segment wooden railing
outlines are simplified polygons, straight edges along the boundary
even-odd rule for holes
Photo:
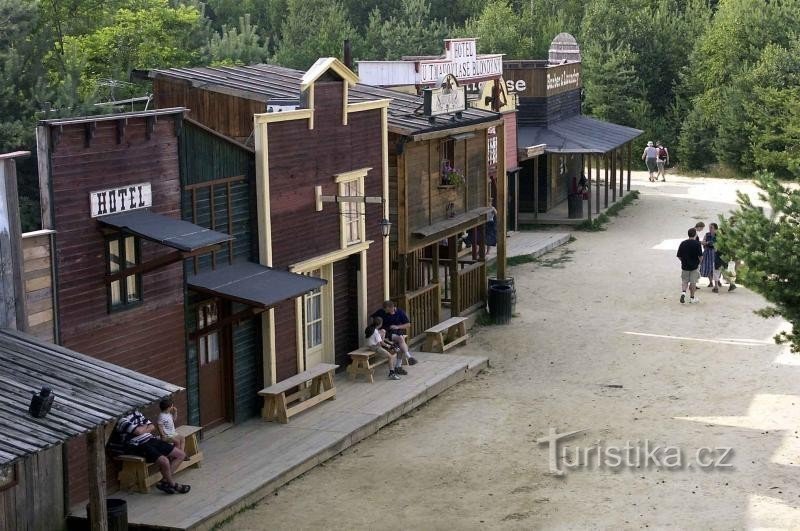
[[[484,262],[476,262],[462,268],[458,272],[459,298],[459,307],[453,311],[453,315],[459,315],[464,311],[473,306],[484,302],[486,297],[486,267]]]
[[[401,295],[398,302],[401,308],[404,308],[406,312],[409,316],[412,324],[409,334],[409,338],[415,338],[423,334],[425,330],[441,322],[440,289],[439,284],[431,284],[418,290]]]

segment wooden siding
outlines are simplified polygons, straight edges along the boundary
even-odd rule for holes
[[[364,333],[359,331],[358,315],[351,310],[358,307],[357,274],[359,263],[359,255],[353,255],[348,258],[334,263],[333,272],[334,298],[334,313],[335,331],[334,335],[335,349],[335,362],[344,368],[349,362],[348,353],[358,348],[360,337]]]
[[[545,61],[512,61],[504,61],[504,79],[514,82],[515,86],[519,80],[525,81],[525,90],[517,92],[519,98],[541,98],[557,95],[572,90],[580,90],[582,83],[581,64],[576,62],[560,65],[550,65]],[[561,78],[565,75],[572,76],[577,75],[577,84],[573,83],[547,88],[547,76],[552,79]]]
[[[56,531],[65,529],[65,511],[63,506],[62,447],[59,445],[44,451],[39,452],[17,462],[17,485],[0,492],[0,530],[29,531]]]
[[[516,112],[511,112],[503,115],[504,121],[504,129],[505,165],[506,171],[519,166],[517,155],[517,116]]]
[[[181,140],[181,209],[183,219],[205,227],[234,235],[235,239],[219,251],[185,261],[186,275],[207,271],[234,261],[257,261],[256,241],[253,235],[256,231],[255,192],[255,166],[253,154],[239,146],[190,123],[186,123]],[[240,422],[259,414],[259,403],[257,393],[263,386],[262,355],[259,319],[249,319],[231,327],[233,392],[233,417],[235,422]],[[189,421],[193,424],[200,424],[199,379],[196,342],[187,338],[187,384]],[[186,301],[186,326],[187,336],[196,330],[195,313],[199,302],[207,300],[207,296],[189,292]],[[233,313],[243,310],[244,306],[234,304]]]
[[[519,108],[519,115],[517,119],[520,126],[543,126],[574,116],[579,115],[581,111],[580,89],[561,93],[557,95],[546,98],[534,98],[520,99]]]
[[[326,204],[322,212],[315,212],[314,185],[322,185],[324,195],[337,195],[336,174],[367,167],[372,168],[365,178],[364,187],[366,196],[382,196],[381,110],[372,110],[349,114],[348,125],[342,125],[343,105],[342,82],[318,81],[314,90],[314,130],[309,130],[307,120],[270,123],[267,127],[273,259],[273,265],[280,268],[337,250],[340,246],[340,215],[335,204]],[[380,204],[367,204],[365,208],[366,239],[374,241],[367,252],[367,290],[369,307],[378,309],[383,295],[383,254],[379,220],[383,217]],[[289,301],[276,308],[276,360],[278,381],[294,374],[297,369],[297,354],[294,301]],[[357,305],[350,309],[355,316]]]
[[[27,332],[46,341],[54,342],[54,321],[53,286],[51,254],[51,243],[54,233],[50,231],[39,231],[22,235],[22,241],[26,305],[28,328]]]
[[[252,135],[254,128],[253,114],[266,112],[266,104],[262,101],[252,100],[209,91],[193,87],[186,83],[161,78],[153,80],[153,89],[156,108],[185,107],[189,109],[191,118],[212,129],[222,134],[243,142],[247,141]]]
[[[85,125],[68,125],[52,129],[51,138],[59,137],[51,146],[50,158],[51,200],[56,241],[56,255],[59,343],[72,349],[161,379],[180,386],[186,386],[186,374],[183,305],[183,273],[179,262],[142,275],[142,303],[127,310],[108,313],[106,277],[105,240],[98,222],[90,217],[88,198],[90,191],[150,181],[152,187],[153,211],[173,217],[179,217],[179,198],[178,143],[175,120],[181,117],[160,117],[149,136],[145,118],[129,118],[121,142],[117,142],[117,124],[113,121],[97,121],[93,137],[87,145]],[[85,445],[78,445],[79,451],[70,453],[70,495],[75,503],[87,497]],[[161,256],[171,250],[153,243],[142,241],[141,254],[142,262]],[[185,412],[185,394],[176,396],[176,407]]]

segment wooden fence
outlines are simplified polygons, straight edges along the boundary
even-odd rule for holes
[[[23,264],[26,304],[26,309],[28,324],[28,333],[46,341],[54,342],[55,333],[52,258],[53,240],[55,232],[51,230],[41,230],[22,234]]]

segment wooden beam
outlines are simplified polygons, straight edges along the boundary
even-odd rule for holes
[[[539,186],[539,155],[533,159],[533,191],[534,213],[534,220],[538,220]]]
[[[627,191],[631,191],[631,171],[632,149],[632,143],[628,141],[627,148]]]
[[[617,175],[616,171],[617,157],[617,153],[616,149],[611,151],[611,161],[610,166],[611,180],[610,185],[611,183],[612,202],[616,202],[617,198],[616,187],[616,183]]]
[[[600,198],[600,165],[600,157],[596,155],[595,160],[596,164],[595,165],[595,209],[596,207],[595,213],[599,215],[601,207],[600,206],[601,203]]]
[[[440,281],[440,274],[439,270],[440,264],[440,260],[439,243],[437,242],[433,244],[432,248],[433,282],[438,284]]]
[[[507,240],[507,204],[508,200],[507,185],[507,177],[505,169],[505,129],[503,125],[496,127],[497,151],[497,171],[496,175],[497,203],[497,214],[495,217],[495,225],[497,252],[496,260],[498,278],[502,279],[506,278]],[[485,230],[481,229],[484,237],[481,241],[481,260],[485,255],[484,250],[485,240]]]
[[[108,531],[108,519],[106,503],[106,459],[104,443],[105,433],[103,426],[99,426],[89,432],[87,436],[88,465],[87,469],[89,484],[89,510],[92,516],[91,531]]]
[[[19,211],[16,166],[15,158],[5,158],[0,161],[0,211],[5,212],[0,221],[0,326],[14,328],[23,331],[27,331],[26,299],[24,285],[24,265]]]
[[[609,173],[609,158],[607,152],[604,156],[604,208],[608,208],[609,190],[609,185],[608,181]]]
[[[619,195],[620,199],[624,196],[624,165],[623,150],[617,150],[618,154],[619,164]]]
[[[458,248],[457,250],[458,239],[457,235],[452,235],[448,240],[448,251],[450,280],[451,317],[458,316],[460,313],[460,300],[458,272]],[[498,259],[498,266],[499,264],[499,257]]]
[[[587,218],[590,223],[592,220],[592,189],[591,185],[592,179],[592,156],[587,154],[587,165],[588,169],[587,174],[587,209],[588,211]]]

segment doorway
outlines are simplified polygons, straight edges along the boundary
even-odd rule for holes
[[[230,338],[226,327],[220,327],[221,314],[225,309],[225,305],[215,300],[200,303],[196,309],[197,329],[197,350],[199,381],[200,422],[203,428],[212,428],[231,420],[230,409],[232,362]]]

